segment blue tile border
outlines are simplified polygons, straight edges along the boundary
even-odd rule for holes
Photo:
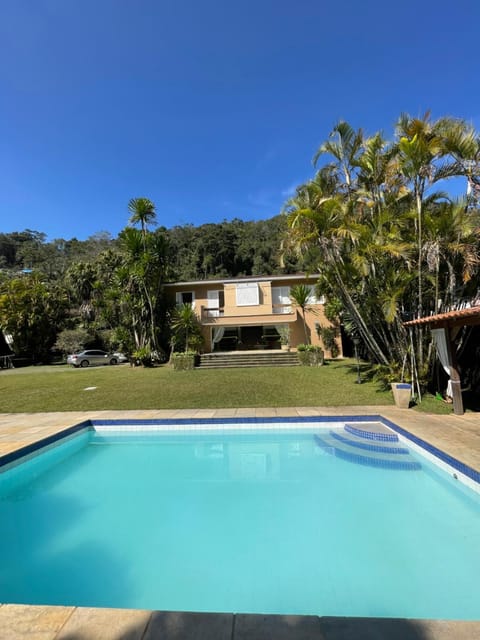
[[[274,424],[279,422],[286,423],[308,423],[315,422],[322,423],[351,421],[360,422],[381,422],[383,418],[379,415],[371,415],[361,416],[347,415],[349,416],[340,415],[338,416],[325,416],[269,417],[237,417],[215,418],[176,418],[142,419],[93,419],[89,421],[93,426],[116,426],[165,425],[199,425],[228,424]]]
[[[413,442],[442,461],[472,480],[479,484],[480,484],[480,472],[465,464],[422,439],[412,434],[406,430],[385,418],[381,418],[381,422],[407,439]]]
[[[20,448],[16,450],[0,456],[0,469],[5,466],[17,461],[41,449],[57,442],[67,437],[84,430],[93,428],[90,420],[88,420],[63,430]]]

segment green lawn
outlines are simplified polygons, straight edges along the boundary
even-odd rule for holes
[[[150,369],[132,368],[127,365],[78,369],[65,366],[46,366],[0,371],[0,412],[27,412],[116,409],[151,409],[310,406],[386,405],[393,403],[391,392],[380,390],[377,384],[370,382],[356,384],[356,370],[354,361],[333,362],[318,368],[301,367],[201,370],[178,372],[166,366]],[[431,401],[422,408],[436,412],[450,409],[435,401]],[[94,391],[85,389],[95,387]]]
[[[184,409],[238,407],[275,407],[325,405],[334,406],[357,404],[388,404],[392,402],[391,393],[379,391],[374,383],[355,384],[356,373],[352,362],[333,362],[320,368],[294,367],[176,371],[167,366],[152,369],[134,368],[125,365],[114,367],[95,367],[80,369],[64,366],[47,366],[5,370],[0,370],[0,412],[63,411],[106,409]],[[97,387],[87,392],[86,387]]]

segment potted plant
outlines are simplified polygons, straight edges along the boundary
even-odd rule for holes
[[[288,324],[284,324],[277,327],[277,331],[280,337],[281,349],[288,351],[290,350],[290,327]]]

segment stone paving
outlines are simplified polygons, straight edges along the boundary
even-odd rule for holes
[[[478,640],[480,636],[480,622],[460,621],[356,618],[239,614],[192,613],[113,609],[14,605],[6,604],[0,607],[0,640],[265,640]]]
[[[211,614],[67,607],[35,606],[4,604],[0,606],[0,640],[176,640],[385,640],[480,640],[480,622],[428,620],[331,618],[311,616],[268,616],[240,614]],[[480,422],[478,414],[437,416],[387,406],[351,407],[314,407],[243,409],[151,411],[106,411],[27,414],[0,414],[0,456],[11,452],[89,419],[156,418],[204,418],[380,415],[480,472]]]

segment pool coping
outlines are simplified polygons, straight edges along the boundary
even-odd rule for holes
[[[313,616],[207,613],[84,608],[76,607],[36,606],[0,604],[0,623],[1,637],[10,640],[22,640],[27,637],[31,640],[292,640],[369,640],[377,639],[402,640],[474,640],[480,638],[480,621],[460,621],[413,619],[321,617]]]

